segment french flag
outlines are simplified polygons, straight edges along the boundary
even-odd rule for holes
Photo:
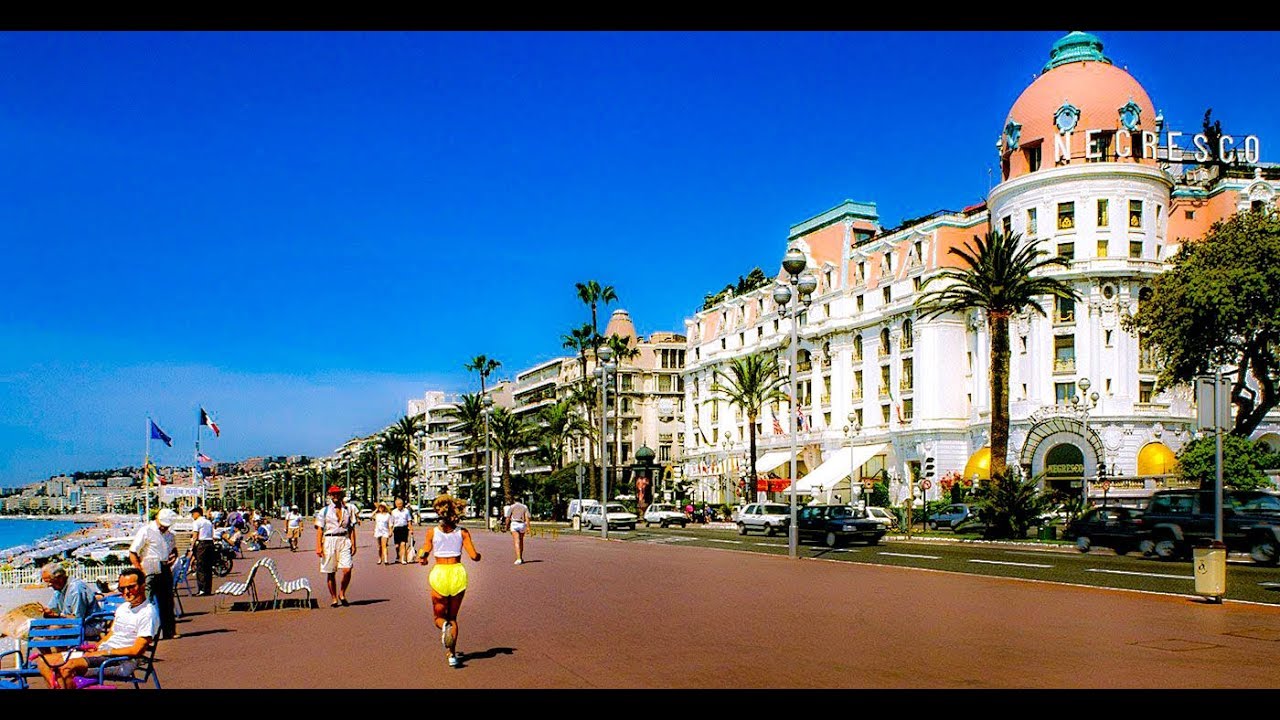
[[[207,426],[211,428],[215,434],[215,437],[220,437],[220,431],[218,426],[211,416],[201,407],[200,410],[200,418],[199,425],[203,426]]]

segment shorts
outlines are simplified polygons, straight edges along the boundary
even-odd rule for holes
[[[71,660],[77,658],[82,658],[90,669],[96,669],[108,660],[119,656],[110,656],[102,655],[86,656],[84,651],[77,650],[69,653],[65,656],[65,660]],[[132,659],[116,662],[109,669],[108,676],[123,676],[132,675],[136,668],[136,662]]]
[[[376,528],[374,532],[374,538],[386,538],[390,537],[390,533],[388,530],[381,528]]]
[[[293,538],[297,538],[301,536],[301,527],[293,527],[287,529],[287,537]]]
[[[393,532],[394,542],[398,544],[408,542],[409,529],[408,526],[398,526],[393,528]]]
[[[324,536],[324,555],[321,565],[321,572],[326,574],[333,573],[338,569],[349,569],[353,566],[351,542],[349,536]]]
[[[524,533],[527,527],[526,523],[522,522],[514,521],[510,521],[510,531],[520,533]]]
[[[429,574],[429,585],[438,594],[445,597],[450,597],[463,593],[467,588],[467,574],[463,563],[455,563],[444,565],[438,564],[434,565]]]

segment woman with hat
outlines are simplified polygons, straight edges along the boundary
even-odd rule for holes
[[[335,484],[328,489],[331,502],[316,515],[316,527],[317,531],[316,552],[321,559],[321,572],[325,574],[332,607],[349,605],[346,594],[350,581],[353,558],[356,553],[356,513],[354,507],[344,504],[345,491]],[[338,570],[342,571],[340,589],[335,577]]]
[[[481,555],[476,551],[468,530],[458,525],[466,506],[466,502],[446,494],[437,497],[432,506],[439,516],[439,525],[427,532],[418,558],[419,564],[427,564],[429,556],[435,555],[435,563],[429,574],[429,586],[435,625],[441,629],[441,637],[449,667],[460,667],[461,653],[456,651],[459,609],[467,587],[467,575],[461,556],[464,550],[473,561],[480,561]]]

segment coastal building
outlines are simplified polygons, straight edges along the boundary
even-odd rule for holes
[[[460,434],[455,429],[459,397],[435,390],[427,391],[422,399],[410,399],[408,407],[408,415],[422,415],[424,419],[423,437],[419,439],[422,455],[418,485],[418,497],[431,497],[448,489],[457,467],[450,462],[450,445]]]
[[[1167,123],[1141,83],[1105,55],[1098,37],[1074,31],[1053,45],[1048,63],[999,120],[1001,180],[977,206],[939,211],[885,230],[874,203],[848,201],[791,227],[786,246],[801,249],[819,284],[810,306],[798,317],[797,409],[773,402],[757,421],[758,457],[755,469],[745,466],[746,420],[712,389],[715,373],[733,359],[757,352],[777,353],[786,371],[792,318],[778,315],[771,284],[710,304],[687,321],[685,472],[700,499],[727,503],[768,491],[779,491],[790,482],[768,483],[766,478],[789,475],[791,426],[798,425],[798,491],[827,499],[856,499],[866,478],[887,478],[892,500],[941,496],[940,478],[963,482],[986,479],[989,465],[988,331],[981,313],[924,320],[913,308],[925,281],[958,259],[948,252],[992,228],[1014,232],[1071,262],[1054,274],[1079,291],[1082,301],[1045,303],[1049,318],[1024,313],[1011,319],[1009,464],[1045,478],[1044,487],[1099,496],[1142,498],[1175,478],[1175,453],[1192,438],[1193,399],[1185,389],[1155,393],[1156,359],[1119,321],[1136,310],[1183,241],[1201,237],[1213,222],[1245,209],[1278,206],[1280,167],[1261,163],[1258,138],[1224,136],[1214,147],[1192,129]],[[1277,443],[1280,423],[1268,421],[1254,435]],[[931,490],[914,483],[923,473],[934,476]],[[1105,465],[1108,485],[1095,482]]]

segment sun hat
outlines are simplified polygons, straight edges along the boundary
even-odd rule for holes
[[[163,508],[158,514],[156,520],[158,525],[167,527],[173,524],[177,517],[176,513],[172,510],[168,508]]]
[[[336,485],[331,485],[328,490],[328,494],[340,493],[344,493],[344,490],[340,487]]]

